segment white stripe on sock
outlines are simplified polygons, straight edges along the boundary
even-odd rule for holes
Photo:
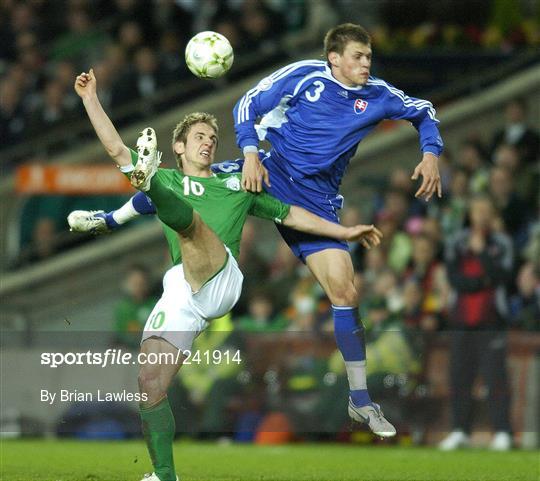
[[[350,390],[363,390],[367,389],[366,376],[366,360],[362,361],[346,361],[345,364],[348,378],[349,382]]]

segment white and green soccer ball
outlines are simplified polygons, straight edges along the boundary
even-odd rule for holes
[[[186,63],[191,72],[198,77],[203,78],[218,78],[222,76],[231,68],[234,58],[233,49],[227,38],[220,34],[212,31],[205,31],[197,34],[189,41],[186,47],[185,54]]]

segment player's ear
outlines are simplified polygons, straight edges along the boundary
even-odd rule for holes
[[[340,56],[337,52],[331,51],[328,55],[328,60],[330,64],[330,65],[338,67],[340,66]]]
[[[173,144],[173,149],[176,154],[180,155],[184,154],[185,150],[185,145],[183,142],[179,141],[178,141]]]

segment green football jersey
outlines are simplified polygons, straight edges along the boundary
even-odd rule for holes
[[[160,182],[169,187],[192,206],[202,219],[231,251],[234,256],[238,257],[242,232],[247,216],[251,215],[280,223],[286,218],[290,210],[290,206],[265,193],[255,194],[243,191],[241,187],[241,174],[213,174],[210,178],[203,177],[187,176],[176,169],[160,169],[155,173]],[[163,223],[164,229],[173,263],[177,264],[181,263],[180,241],[176,232]],[[136,153],[132,151],[132,159],[136,160]]]

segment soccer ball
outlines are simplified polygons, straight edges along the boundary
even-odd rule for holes
[[[191,72],[198,77],[203,78],[218,78],[224,75],[231,67],[233,62],[234,56],[232,47],[227,38],[220,34],[212,31],[205,31],[197,34],[189,41],[186,47],[185,54],[186,63]]]

